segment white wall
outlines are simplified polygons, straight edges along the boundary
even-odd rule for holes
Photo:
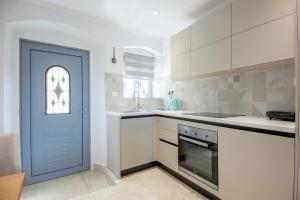
[[[19,134],[19,119],[18,115],[19,101],[19,47],[18,40],[22,38],[72,47],[89,50],[91,54],[91,138],[92,162],[106,166],[106,139],[104,97],[104,72],[117,73],[123,73],[122,50],[123,46],[144,46],[152,48],[157,52],[162,55],[163,51],[163,42],[158,39],[146,37],[102,24],[89,17],[46,4],[34,2],[27,0],[2,0],[0,3],[0,107],[0,132],[13,132]],[[116,64],[111,64],[112,48],[115,45],[117,57],[120,61]],[[158,65],[165,62],[161,60]]]
[[[170,77],[171,73],[171,40],[169,39],[165,39],[163,42],[163,46],[161,62],[157,68],[156,72],[156,76],[157,78],[164,77]]]

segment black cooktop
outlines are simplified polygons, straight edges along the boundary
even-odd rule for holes
[[[225,118],[232,117],[245,116],[243,115],[233,114],[217,113],[204,112],[200,112],[198,113],[183,113],[183,114],[195,116],[209,117],[214,118]]]

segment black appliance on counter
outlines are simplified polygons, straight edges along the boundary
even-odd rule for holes
[[[275,119],[277,119],[285,121],[293,121],[294,123],[295,119],[295,112],[291,112],[279,111],[268,111],[267,110],[266,115],[270,120]]]
[[[178,135],[179,139],[178,150],[178,161],[179,169],[185,173],[199,180],[205,184],[217,190],[218,190],[218,133],[215,131],[198,128],[182,125],[178,125]]]

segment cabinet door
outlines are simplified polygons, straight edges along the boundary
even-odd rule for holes
[[[174,146],[160,140],[159,139],[158,156],[158,161],[162,164],[175,171],[179,170],[178,169],[178,147]]]
[[[265,63],[287,59],[294,58],[294,43],[295,39],[294,35],[295,29],[294,15],[290,15],[285,17],[271,22],[258,27],[239,34],[233,36],[232,41],[232,67],[237,68],[251,65],[255,65]]]
[[[226,39],[204,47],[198,49],[191,52],[191,76],[206,74],[223,71],[232,69],[231,68],[231,38]]]
[[[174,56],[180,55],[189,51],[190,51],[191,47],[190,34],[190,27],[189,27],[174,35],[171,39],[171,54],[172,58]]]
[[[258,26],[271,21],[285,16],[290,14],[295,13],[296,4],[296,0],[237,0],[232,3],[232,28],[233,34]]]
[[[195,49],[201,47],[205,45],[225,38],[230,36],[231,34],[231,9],[230,5],[223,7],[213,12],[196,23],[191,26],[191,43],[192,47],[190,48]]]
[[[221,195],[221,199],[226,200],[292,200],[293,198],[294,161],[294,138],[283,137],[258,133],[257,133],[225,128],[220,128],[218,133],[219,151],[219,190]]]
[[[185,78],[186,78],[189,76],[190,68],[190,52],[177,56],[171,58],[171,78],[174,80],[179,80]]]
[[[153,118],[149,117],[145,118],[141,118],[125,119],[121,120],[121,170],[127,169],[151,162],[153,161]],[[117,145],[119,144],[114,144]]]

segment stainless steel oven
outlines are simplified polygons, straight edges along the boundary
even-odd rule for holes
[[[211,187],[218,190],[218,132],[214,131],[203,129],[182,125],[178,125],[178,138],[179,136],[178,156],[179,170],[180,170],[197,179]]]

